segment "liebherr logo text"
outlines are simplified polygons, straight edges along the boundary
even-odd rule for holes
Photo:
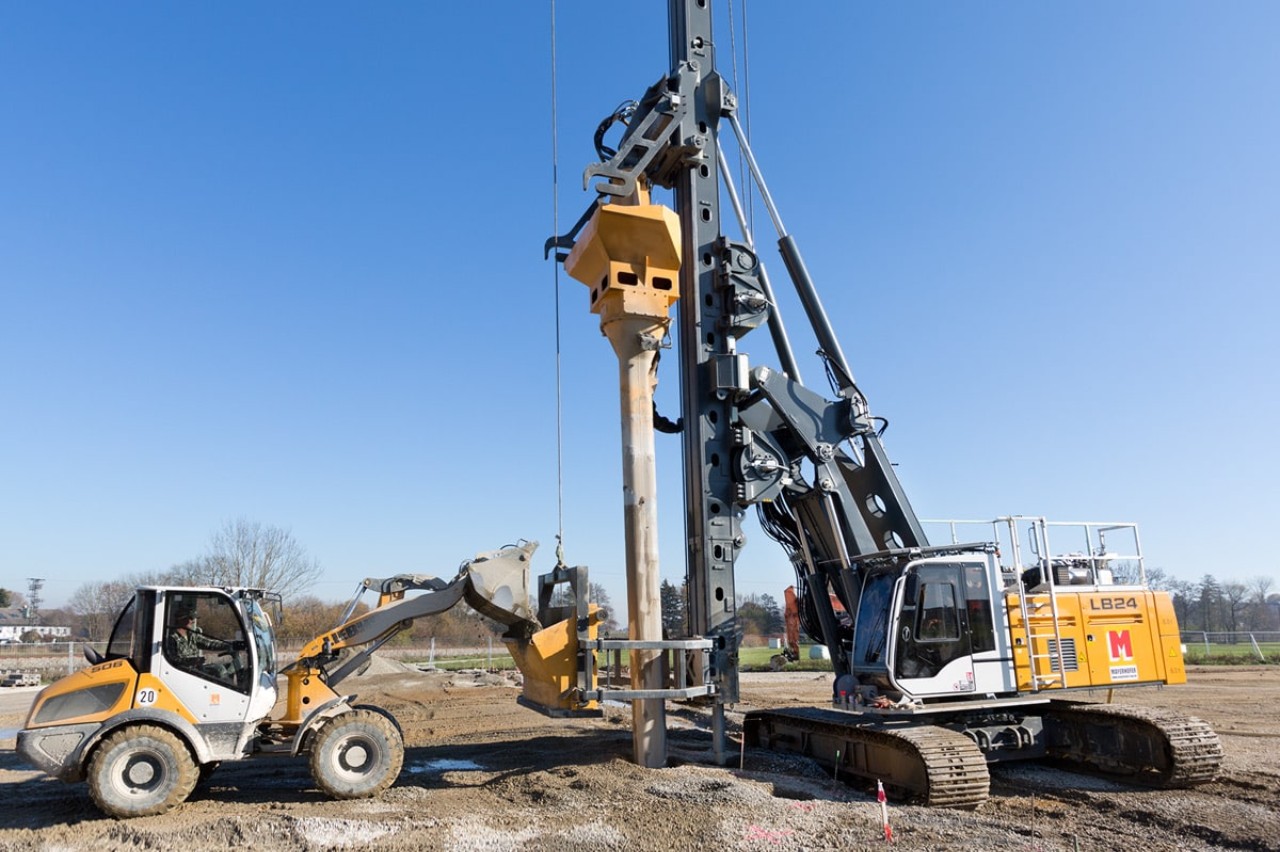
[[[1119,597],[1097,598],[1090,599],[1090,609],[1095,611],[1102,610],[1107,610],[1138,609],[1139,607],[1136,597],[1129,597],[1117,596]]]

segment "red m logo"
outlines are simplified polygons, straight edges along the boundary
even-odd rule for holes
[[[1130,630],[1122,631],[1112,631],[1108,633],[1110,653],[1110,657],[1113,661],[1134,659]]]

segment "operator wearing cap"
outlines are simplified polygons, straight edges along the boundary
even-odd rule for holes
[[[208,637],[202,632],[197,623],[197,614],[194,607],[178,611],[173,623],[173,627],[169,635],[168,648],[169,655],[179,666],[199,669],[205,662],[202,650],[228,651],[231,647],[228,643]]]

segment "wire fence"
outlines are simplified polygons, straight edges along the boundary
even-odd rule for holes
[[[90,666],[83,652],[87,644],[101,648],[102,643],[60,642],[0,644],[0,685],[26,685],[34,674],[46,682]],[[1193,664],[1238,664],[1257,663],[1280,664],[1280,631],[1224,632],[1184,631],[1181,635],[1186,661]],[[424,644],[384,647],[378,651],[378,656],[410,664],[452,669],[484,669],[490,671],[508,671],[516,669],[515,662],[500,640],[489,639],[479,644],[461,644],[431,640]],[[281,660],[292,660],[301,647],[283,645],[280,649]]]
[[[1280,631],[1247,631],[1225,632],[1185,631],[1180,634],[1187,661],[1192,663],[1233,662],[1252,662],[1273,663],[1280,662]]]
[[[86,646],[91,645],[101,650],[103,643],[88,643],[81,641],[0,644],[0,686],[8,679],[19,681],[13,685],[24,685],[18,675],[36,672],[44,683],[90,666],[84,653]],[[517,667],[502,641],[493,639],[479,643],[461,644],[431,640],[424,644],[384,647],[377,652],[378,656],[411,664],[453,669],[473,668],[494,671],[513,670]],[[280,645],[279,658],[285,662],[293,660],[303,645]]]

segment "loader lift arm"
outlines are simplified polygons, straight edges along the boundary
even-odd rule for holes
[[[300,739],[317,708],[335,705],[343,699],[335,690],[345,679],[365,669],[373,653],[401,632],[411,627],[417,619],[442,613],[464,600],[476,611],[508,627],[507,637],[524,641],[540,627],[529,606],[528,569],[537,542],[525,542],[519,545],[483,553],[463,563],[454,579],[447,581],[427,575],[399,575],[386,579],[365,579],[345,612],[343,623],[308,642],[295,661],[280,670],[288,683],[284,715],[267,721],[277,738],[290,737],[295,750],[301,747]],[[362,593],[375,589],[379,595],[377,605],[368,612],[352,617]],[[418,596],[406,596],[411,591],[422,591]]]
[[[463,563],[455,577],[448,581],[427,575],[402,574],[385,579],[366,579],[360,585],[339,626],[312,639],[300,652],[297,660],[283,671],[287,675],[292,671],[320,671],[324,681],[332,688],[362,668],[373,653],[420,618],[445,612],[464,600],[476,611],[508,627],[508,637],[528,637],[539,626],[528,606],[528,566],[537,542],[527,542],[520,545],[482,554]],[[379,596],[376,606],[366,613],[351,617],[361,596],[368,590],[376,590]],[[405,596],[414,590],[424,593],[413,597]]]

